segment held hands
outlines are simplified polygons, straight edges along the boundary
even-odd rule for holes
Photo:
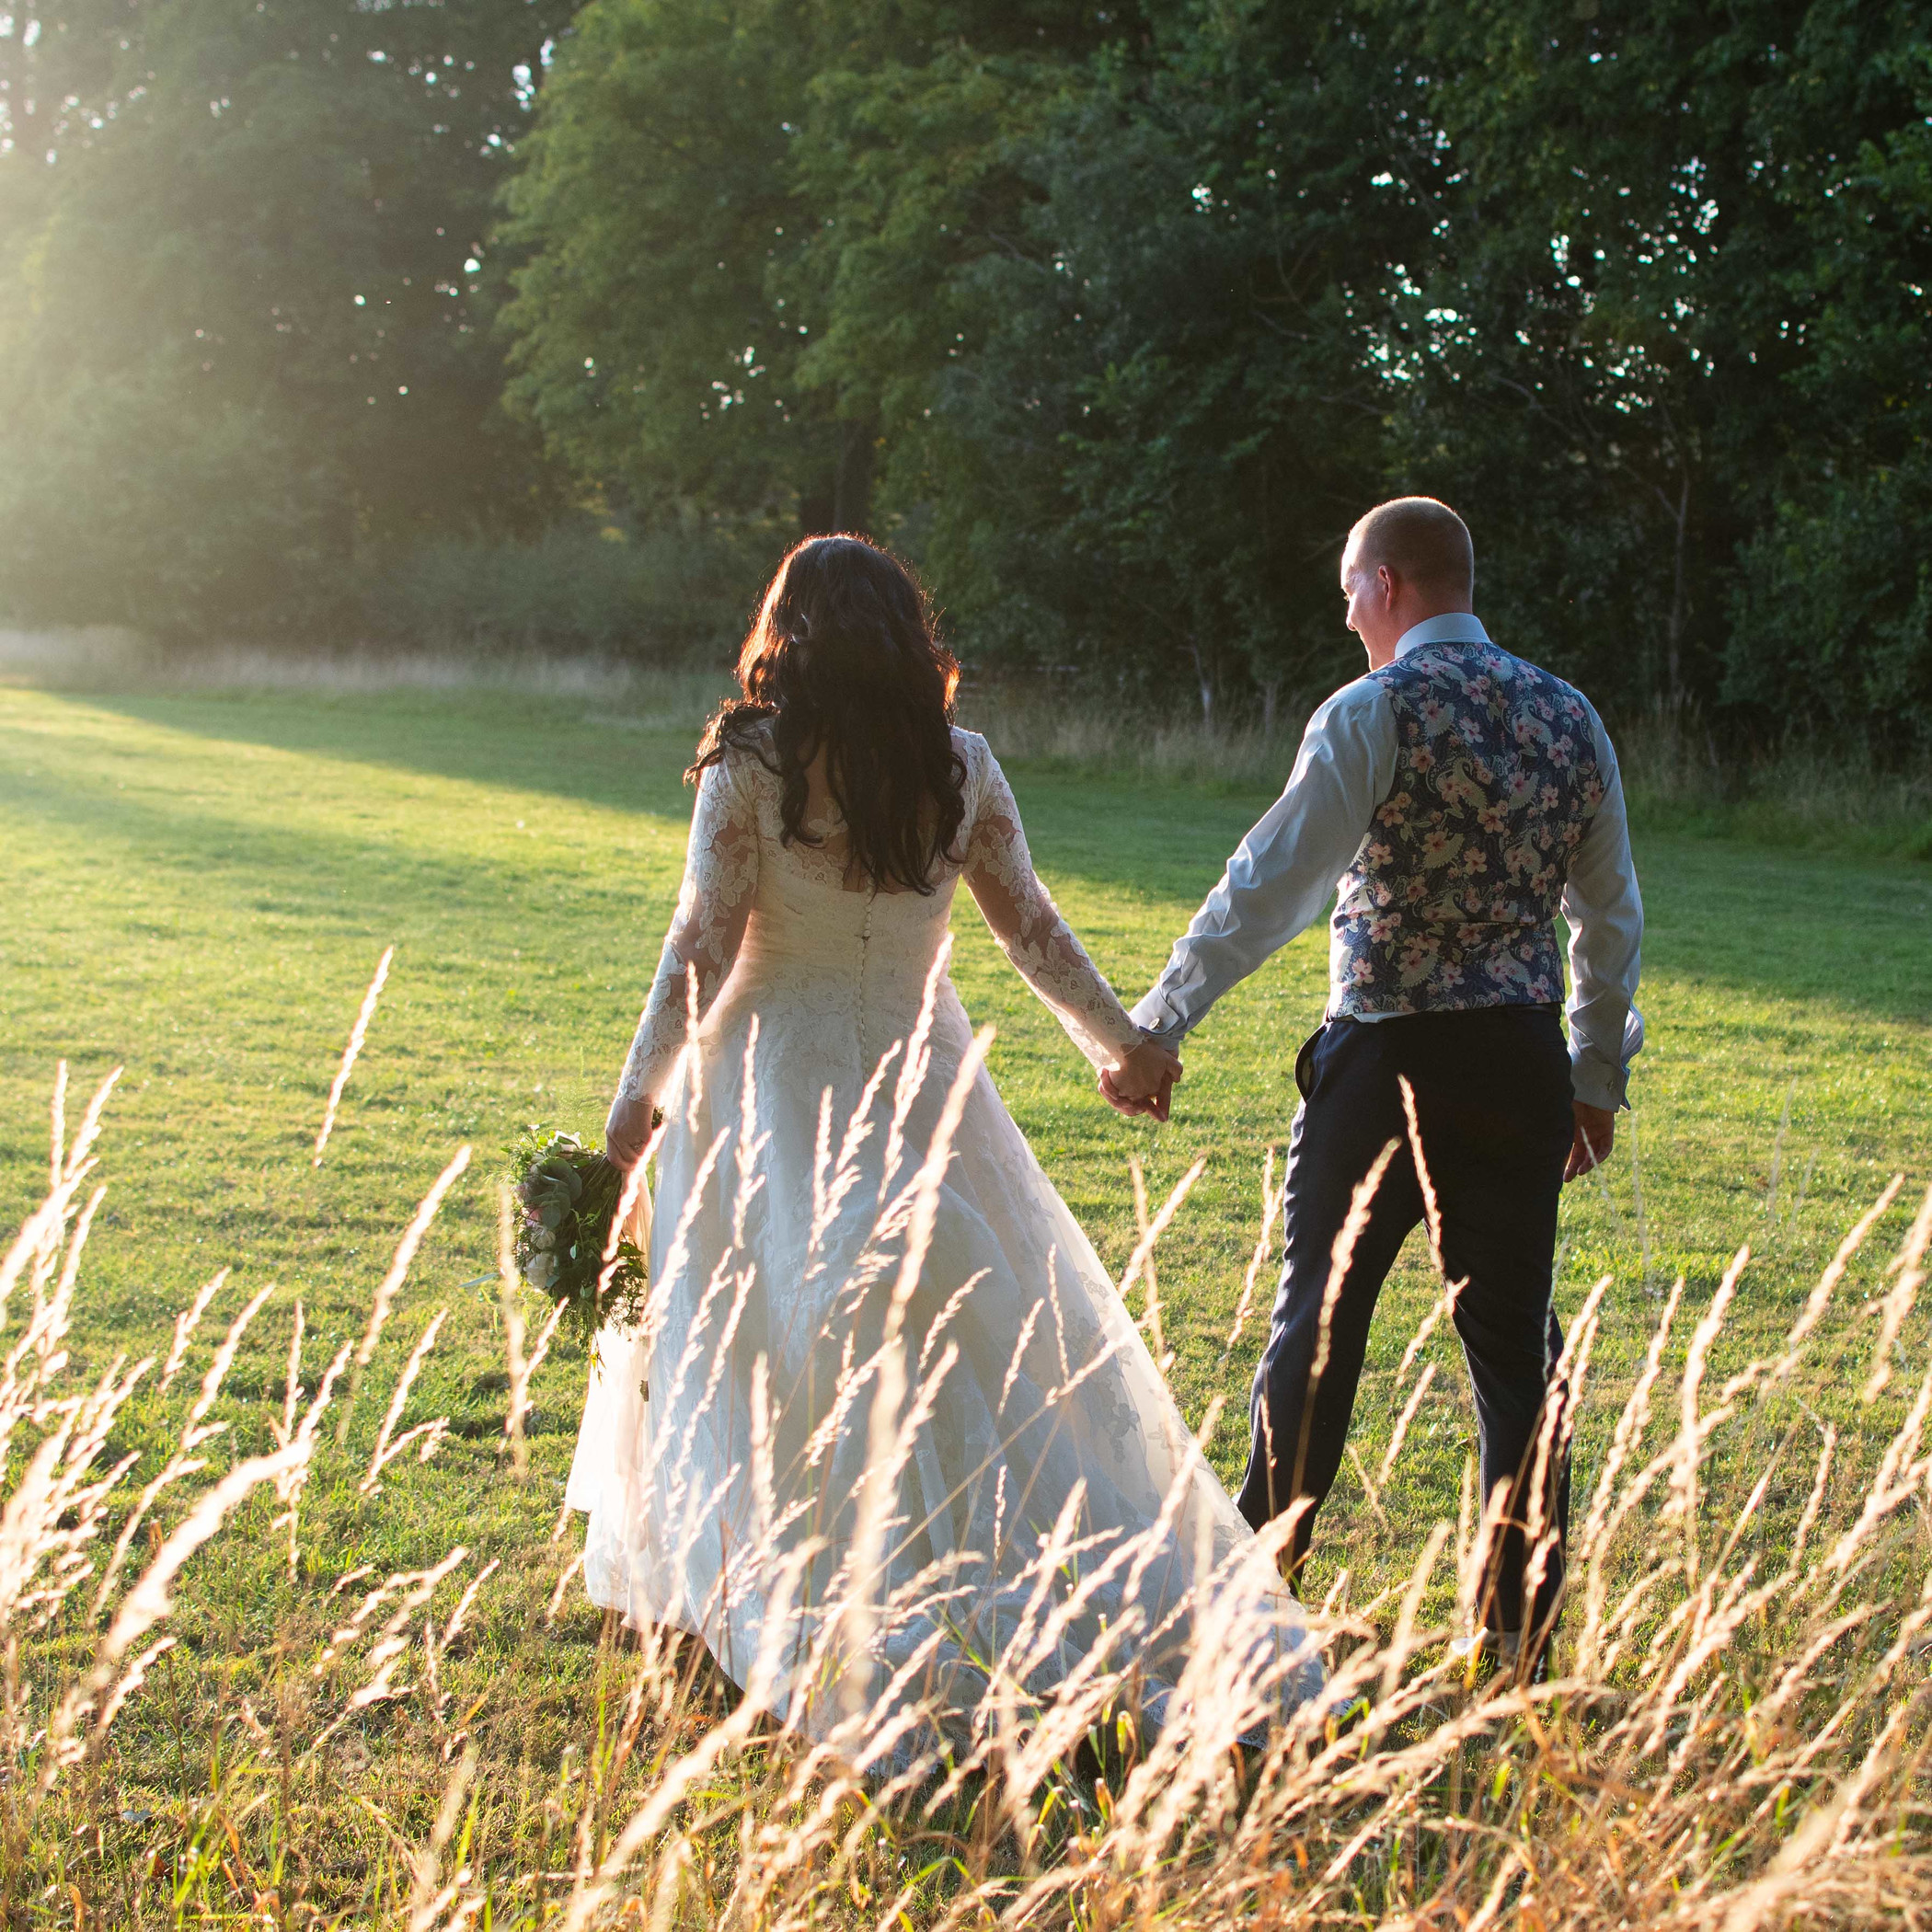
[[[1172,1051],[1148,1035],[1113,1068],[1102,1070],[1098,1077],[1099,1091],[1117,1110],[1126,1117],[1144,1115],[1164,1123],[1168,1118],[1172,1087],[1184,1075],[1183,1064]]]
[[[1615,1135],[1615,1116],[1613,1111],[1573,1100],[1575,1133],[1563,1178],[1566,1184],[1591,1171],[1606,1161],[1613,1148]]]

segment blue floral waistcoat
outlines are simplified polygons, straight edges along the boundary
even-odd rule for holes
[[[1560,679],[1486,642],[1430,643],[1369,675],[1382,685],[1395,718],[1398,748],[1393,784],[1340,886],[1331,926],[1329,1016],[1408,1014],[1559,1001],[1564,979],[1554,924],[1572,855],[1604,796],[1589,711],[1581,696]]]

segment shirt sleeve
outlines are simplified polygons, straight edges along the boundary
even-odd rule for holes
[[[697,1019],[708,1012],[734,963],[746,928],[758,878],[759,844],[755,805],[734,754],[705,770],[698,788],[680,898],[610,1111],[633,1110],[661,1097],[687,1037],[694,995]]]
[[[1196,1025],[1218,998],[1318,917],[1393,785],[1397,747],[1394,719],[1379,684],[1362,678],[1335,694],[1311,717],[1284,792],[1241,842],[1220,880],[1175,948],[1157,983],[1133,1009],[1133,1018],[1170,1045]]]
[[[1593,709],[1590,719],[1599,766],[1606,780],[1604,799],[1571,859],[1560,911],[1570,928],[1569,1016],[1573,1092],[1579,1102],[1613,1110],[1625,1106],[1628,1064],[1644,1042],[1643,1018],[1634,1004],[1639,972],[1643,911],[1629,844],[1625,794],[1615,752],[1605,730]]]
[[[1141,1035],[1105,977],[1096,968],[1034,871],[1016,801],[1003,773],[983,742],[969,739],[973,761],[979,769],[962,875],[993,935],[1012,965],[1059,1020],[1080,1051],[1095,1067],[1115,1067],[1141,1041]]]

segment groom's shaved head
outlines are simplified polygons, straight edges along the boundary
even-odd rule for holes
[[[1473,545],[1467,526],[1457,513],[1438,500],[1421,495],[1386,500],[1365,514],[1352,527],[1344,555],[1345,566],[1372,572],[1382,564],[1428,594],[1468,601],[1473,597],[1474,564]]]

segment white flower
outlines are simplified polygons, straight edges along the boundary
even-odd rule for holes
[[[542,1292],[547,1292],[555,1282],[559,1271],[558,1259],[554,1253],[546,1251],[535,1254],[524,1271],[525,1281],[533,1287]]]

